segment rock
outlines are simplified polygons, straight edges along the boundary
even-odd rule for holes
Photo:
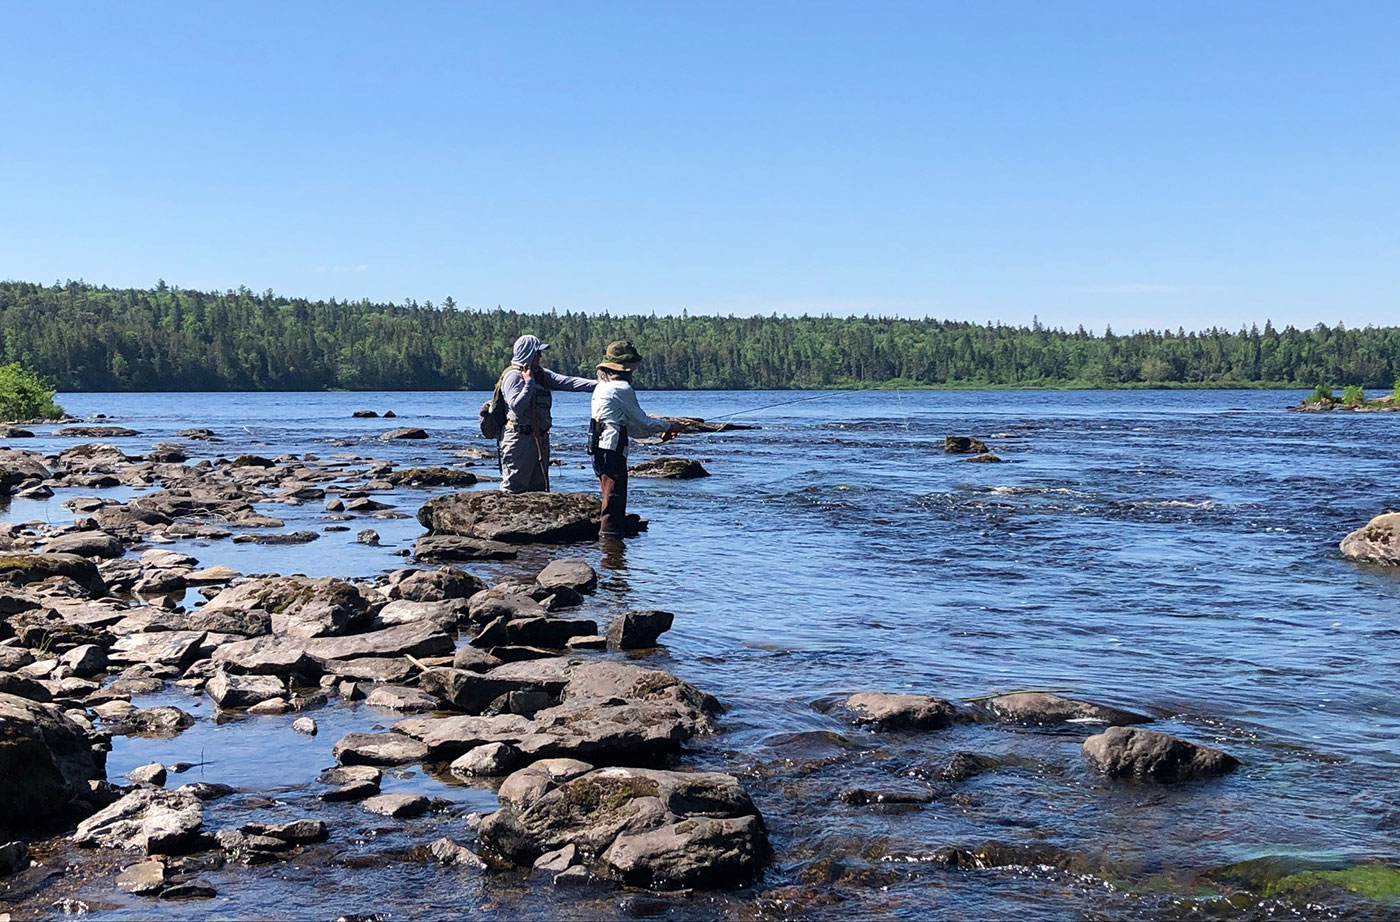
[[[920,805],[932,803],[933,795],[925,791],[903,790],[888,790],[874,791],[861,788],[843,790],[838,797],[842,803],[855,806],[876,805]]]
[[[318,728],[316,723],[311,717],[300,717],[295,720],[292,725],[293,731],[306,736],[315,736],[318,732]]]
[[[581,594],[589,594],[596,590],[598,579],[597,571],[583,559],[561,559],[550,562],[538,575],[536,580],[539,585],[547,589],[554,590],[563,588],[572,590]]]
[[[509,745],[497,742],[484,744],[470,750],[452,762],[448,768],[453,774],[471,777],[490,777],[503,776],[509,773],[519,761],[519,754]]]
[[[482,540],[450,535],[428,535],[418,539],[414,547],[414,556],[418,559],[448,561],[489,560],[513,559],[519,554],[512,546],[499,542]]]
[[[464,645],[456,650],[453,657],[453,668],[461,670],[476,672],[485,672],[503,664],[502,660],[486,651]]]
[[[370,529],[365,529],[357,533],[357,542],[371,546],[380,546],[380,537],[376,530]]]
[[[684,433],[709,433],[760,429],[758,426],[726,422],[709,422],[702,418],[686,417],[672,417],[664,416],[659,418],[672,422],[677,431]]]
[[[186,575],[186,580],[189,585],[213,585],[226,583],[241,576],[238,572],[226,566],[215,566],[197,570]]]
[[[673,613],[657,610],[629,611],[619,616],[610,624],[606,635],[608,646],[617,649],[643,649],[655,647],[659,636],[671,628],[674,620]]]
[[[361,806],[368,811],[396,818],[407,818],[419,816],[427,812],[430,804],[426,796],[415,794],[381,794],[362,801]]]
[[[158,859],[149,859],[130,866],[119,873],[116,879],[117,888],[128,893],[143,895],[160,892],[167,880],[167,870],[164,862]]]
[[[356,410],[351,413],[352,418],[377,418],[380,416],[378,412],[371,410]]]
[[[418,512],[418,521],[431,532],[514,544],[533,543],[553,543],[588,540],[597,538],[600,504],[596,495],[580,493],[538,493],[512,494],[495,491],[477,491],[451,494],[430,499]]]
[[[289,707],[285,698],[279,695],[262,700],[247,706],[247,714],[254,715],[274,716],[286,713]]]
[[[215,666],[231,673],[279,676],[285,678],[296,676],[312,677],[320,674],[321,670],[319,663],[308,655],[303,642],[289,637],[264,636],[242,641],[227,642],[219,646],[212,657]]]
[[[213,886],[204,881],[197,879],[171,885],[160,892],[159,897],[166,900],[213,899],[218,893]]]
[[[0,878],[11,876],[28,867],[30,862],[27,844],[21,841],[11,841],[0,845]]]
[[[320,799],[326,802],[347,802],[363,800],[379,793],[382,774],[378,769],[362,765],[348,765],[323,772],[318,778],[321,783],[337,785],[335,789],[321,794]]]
[[[986,444],[977,438],[950,435],[945,437],[944,452],[957,453],[982,454],[988,451]]]
[[[245,467],[272,468],[276,466],[276,462],[268,458],[251,454],[244,454],[239,456],[229,463],[229,467]]]
[[[1373,518],[1363,527],[1347,535],[1339,545],[1342,555],[1349,559],[1380,564],[1400,566],[1400,513],[1386,513]]]
[[[165,569],[193,569],[197,564],[198,560],[190,555],[164,549],[151,549],[142,553],[139,558],[139,562],[146,567]]]
[[[188,456],[180,445],[173,443],[157,443],[146,457],[150,462],[164,464],[182,464],[188,460]]]
[[[81,678],[89,678],[104,672],[107,666],[107,656],[103,648],[94,644],[86,644],[74,648],[63,654],[60,658],[60,663],[72,670],[73,674]]]
[[[1026,692],[997,696],[980,702],[982,708],[999,719],[1033,724],[1050,725],[1072,722],[1093,722],[1114,725],[1128,725],[1145,723],[1151,720],[1150,716],[1093,703],[1074,700],[1047,693]]]
[[[247,835],[257,835],[275,838],[294,845],[314,844],[326,841],[329,837],[328,827],[322,820],[302,819],[283,823],[270,825],[259,823],[252,823],[242,826],[239,831]]]
[[[54,431],[54,437],[103,438],[125,438],[137,436],[141,434],[133,430],[117,426],[72,426]]]
[[[409,571],[389,586],[389,598],[423,602],[467,599],[486,588],[481,580],[457,567],[443,566],[435,570],[425,570]]]
[[[650,889],[738,885],[752,878],[769,852],[762,821],[738,779],[718,773],[688,773],[641,769],[609,768],[555,777],[532,766],[508,778],[501,788],[501,809],[482,820],[477,832],[486,848],[519,865],[529,866],[548,853],[575,847],[577,859],[592,855],[590,870],[599,876]]]
[[[305,649],[308,655],[331,670],[334,661],[351,660],[366,657],[400,657],[407,655],[419,658],[452,655],[455,645],[451,637],[431,623],[413,622],[366,633],[337,637],[316,637],[305,641]]]
[[[454,600],[423,602],[395,599],[379,610],[374,620],[374,624],[381,627],[418,622],[430,622],[445,630],[452,630],[468,616],[468,606],[464,600]]]
[[[991,453],[982,453],[969,458],[963,459],[964,463],[1001,463],[1002,459],[996,455]]]
[[[417,670],[405,657],[360,657],[355,659],[328,661],[326,666],[337,675],[350,681],[341,684],[353,685],[357,682],[399,683],[409,679]],[[353,692],[349,693],[342,687],[341,692],[342,696],[355,700],[365,697],[364,691],[359,691],[357,697]]]
[[[225,589],[203,606],[206,612],[223,608],[266,610],[271,613],[273,631],[295,637],[309,638],[343,634],[368,622],[372,613],[367,599],[355,586],[343,580],[328,578],[313,579],[302,576],[254,578]]]
[[[645,460],[629,467],[629,474],[636,477],[670,479],[680,480],[701,478],[711,476],[699,461],[670,457],[662,457]]]
[[[429,854],[444,865],[450,865],[486,869],[487,865],[476,853],[446,837],[441,837],[431,843],[428,847]]]
[[[236,789],[226,784],[205,782],[195,782],[188,784],[182,785],[174,790],[178,793],[188,793],[203,802],[215,800],[234,794]]]
[[[411,467],[392,472],[385,478],[392,484],[398,486],[434,487],[452,486],[457,487],[474,486],[478,481],[477,476],[472,472],[446,467]]]
[[[250,543],[262,545],[294,545],[305,544],[320,538],[319,533],[307,529],[294,532],[273,534],[249,533],[236,534],[232,539],[234,543]]]
[[[870,725],[881,731],[924,731],[942,729],[960,718],[957,706],[946,700],[925,695],[867,692],[853,695],[846,699],[845,706],[853,715],[857,723]]]
[[[210,429],[204,428],[188,428],[175,433],[176,438],[183,438],[193,440],[210,440],[216,437]]]
[[[996,768],[1001,764],[997,759],[969,752],[959,752],[953,754],[946,766],[939,772],[939,776],[943,781],[954,782],[963,781],[982,773]]]
[[[429,748],[424,742],[400,733],[351,733],[335,744],[333,753],[337,761],[343,765],[393,765],[420,762],[428,756]]]
[[[104,754],[93,749],[92,742],[79,726],[65,717],[58,707],[0,692],[0,823],[30,822],[53,815],[75,797],[88,791],[88,781],[103,777]]]
[[[283,696],[286,691],[282,680],[276,676],[264,675],[233,675],[220,668],[207,683],[205,691],[220,708],[227,709],[246,708],[266,700]]]
[[[139,663],[165,665],[181,672],[202,656],[201,650],[207,636],[204,631],[166,631],[154,633],[131,634],[117,640],[108,652],[111,662],[122,664]]]
[[[80,823],[73,835],[73,841],[80,846],[138,849],[148,854],[182,854],[202,848],[207,843],[202,831],[202,802],[191,794],[167,791],[159,788],[135,788],[114,803]]]
[[[147,784],[159,787],[164,787],[167,776],[166,768],[162,763],[154,762],[136,768],[127,773],[127,778],[137,784]]]
[[[105,586],[94,563],[90,560],[73,554],[53,553],[35,554],[10,554],[0,555],[0,585],[22,587],[56,577],[66,577],[97,597],[105,592]]]
[[[1150,781],[1169,782],[1217,776],[1235,769],[1239,764],[1237,759],[1219,750],[1186,741],[1164,733],[1136,728],[1115,726],[1088,738],[1083,745],[1084,755],[1102,772],[1113,777],[1134,777]]]
[[[241,610],[229,608],[210,609],[206,606],[190,613],[165,615],[147,630],[158,629],[157,625],[167,625],[176,630],[198,630],[216,634],[232,634],[250,638],[266,636],[272,632],[272,617],[268,612],[257,610]]]
[[[104,558],[108,559],[121,557],[125,551],[123,544],[115,536],[99,530],[91,530],[70,533],[50,538],[43,544],[45,553],[70,554],[88,558]]]
[[[419,440],[428,438],[428,434],[424,429],[413,427],[403,427],[386,431],[378,437],[382,440],[403,440],[408,439],[415,440]]]
[[[360,514],[379,511],[392,508],[391,505],[370,499],[365,497],[348,500],[345,505],[345,511],[352,513]]]
[[[392,710],[410,712],[432,711],[438,707],[438,700],[431,695],[417,689],[393,686],[378,686],[369,693],[365,700],[366,705]]]
[[[560,849],[544,853],[532,864],[532,873],[537,872],[551,875],[561,873],[574,866],[578,860],[578,848],[574,844],[569,844]]]

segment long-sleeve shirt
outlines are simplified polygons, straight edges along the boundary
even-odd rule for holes
[[[552,427],[552,391],[590,392],[599,385],[596,380],[559,374],[546,368],[541,368],[532,373],[528,382],[517,367],[513,366],[504,373],[502,380],[502,394],[507,406],[507,420],[518,428],[529,427],[538,432],[548,432]]]
[[[630,437],[656,435],[669,429],[671,424],[665,420],[647,415],[640,407],[636,393],[630,382],[621,380],[598,382],[591,401],[591,417],[605,425],[599,439],[598,448],[606,450],[626,449],[622,444],[618,427],[625,427]]]

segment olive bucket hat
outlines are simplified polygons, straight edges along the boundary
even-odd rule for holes
[[[607,346],[604,359],[596,367],[617,371],[630,371],[642,362],[643,358],[637,351],[630,341],[616,341]]]

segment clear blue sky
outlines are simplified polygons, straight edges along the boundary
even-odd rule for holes
[[[1400,322],[1400,3],[1382,2],[595,3],[0,2],[0,278],[213,288],[248,287],[302,295],[428,300],[527,310],[873,313],[1113,327]]]

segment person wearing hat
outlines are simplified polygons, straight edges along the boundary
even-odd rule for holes
[[[549,491],[548,467],[550,459],[549,433],[552,426],[552,391],[592,392],[597,385],[595,380],[559,374],[541,365],[541,354],[551,347],[534,335],[523,335],[514,342],[512,364],[501,377],[501,393],[507,409],[506,420],[498,443],[501,473],[501,491],[515,493]]]
[[[633,371],[643,360],[631,342],[621,341],[609,344],[603,361],[596,366],[598,379],[591,402],[590,450],[595,474],[599,477],[602,500],[600,536],[606,538],[623,536],[626,530],[627,444],[630,437],[662,434],[663,439],[675,434],[676,429],[669,421],[647,415],[640,407],[631,379]]]

